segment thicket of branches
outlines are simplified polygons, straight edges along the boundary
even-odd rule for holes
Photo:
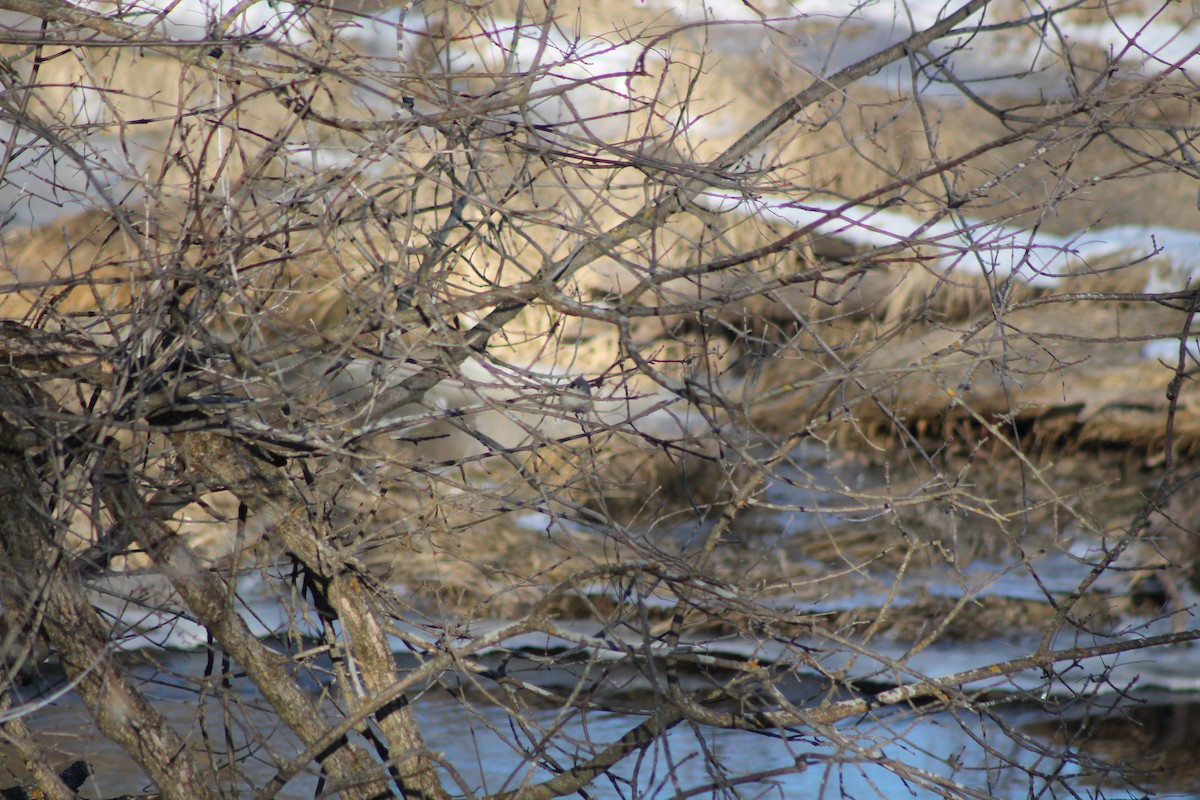
[[[1152,293],[1147,251],[1091,257],[1066,232],[1179,202],[1195,181],[1195,88],[1182,64],[1149,47],[1148,25],[1181,25],[1175,6],[1133,9],[1146,28],[1103,3],[950,2],[935,18],[896,8],[888,40],[854,58],[855,23],[745,3],[738,21],[554,4],[239,4],[189,18],[195,7],[3,0],[0,123],[6,205],[0,319],[0,587],[4,612],[4,743],[16,749],[48,797],[70,797],[33,732],[42,705],[21,683],[56,674],[165,797],[758,796],[820,768],[836,795],[842,769],[893,772],[918,794],[988,797],[987,780],[907,759],[910,730],[932,715],[971,728],[990,719],[1007,743],[985,742],[995,762],[1023,770],[1030,791],[1068,791],[1087,772],[1104,772],[1067,739],[1029,737],[996,715],[996,698],[1040,704],[1089,658],[1190,640],[1186,598],[1194,576],[1186,392],[1195,366],[1189,333],[1198,295],[1182,284]],[[935,678],[909,663],[931,645],[970,639],[992,606],[964,577],[958,597],[911,606],[898,600],[920,567],[964,570],[975,556],[1038,579],[1039,558],[1068,551],[1085,568],[1071,590],[1044,588],[1014,656]],[[193,645],[210,655],[195,689],[195,721],[167,719],[122,651],[135,639]],[[523,766],[481,786],[477,767],[428,746],[419,716],[423,701],[448,693]],[[1133,432],[1092,411],[1140,407],[1138,486],[1067,484],[1051,452],[1065,441],[1126,465]],[[751,731],[796,749],[779,769],[744,772],[736,759],[703,746],[711,730]],[[1149,612],[1124,617],[1095,588],[1136,562],[1166,598]],[[1142,345],[1173,336],[1176,351],[1153,381],[1131,384]],[[695,731],[704,777],[687,782],[672,753],[669,733]],[[1124,48],[1073,43],[1067,25],[1125,26]],[[871,615],[817,611],[832,593],[885,595]],[[1079,389],[1071,370],[1129,363],[1117,385]],[[979,74],[980,53],[1026,53],[1020,74]],[[624,720],[620,735],[589,734],[588,720]],[[1050,415],[1037,386],[1072,400]]]

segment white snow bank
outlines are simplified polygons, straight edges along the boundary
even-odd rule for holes
[[[782,222],[798,228],[812,227],[814,234],[834,235],[862,248],[879,248],[902,244],[918,244],[939,254],[934,269],[978,272],[1005,278],[1015,272],[1018,278],[1034,286],[1054,286],[1070,270],[1070,260],[1087,260],[1125,252],[1132,258],[1155,256],[1170,264],[1170,273],[1156,275],[1145,291],[1175,291],[1200,277],[1200,233],[1180,229],[1131,225],[1092,229],[1067,237],[965,217],[952,216],[932,223],[895,211],[808,197],[801,200],[773,194],[743,195],[715,192],[700,195],[696,202],[712,211],[760,217],[767,222]]]
[[[1147,343],[1142,350],[1143,357],[1148,360],[1162,361],[1165,365],[1172,367],[1178,364],[1180,353],[1180,340],[1176,338],[1158,340]],[[1200,340],[1193,338],[1186,341],[1186,350],[1185,361],[1189,362],[1189,367],[1195,366],[1191,362],[1200,360]]]
[[[942,0],[879,0],[875,2],[844,3],[839,0],[814,0],[805,3],[762,0],[753,4],[765,18],[739,0],[711,0],[682,4],[669,0],[649,0],[648,5],[673,14],[683,23],[737,23],[711,26],[705,35],[716,52],[741,55],[779,51],[797,68],[815,75],[828,76],[931,25],[964,3]],[[1001,92],[1014,97],[1062,97],[1070,94],[1072,77],[1064,66],[1064,50],[1081,45],[1112,54],[1126,74],[1192,60],[1200,46],[1194,19],[1181,24],[1169,19],[1151,19],[1148,12],[1144,18],[1129,13],[1104,22],[1079,22],[1066,14],[1055,15],[1053,28],[1035,24],[1020,28],[943,40],[929,48],[960,79],[986,95]],[[869,79],[872,83],[906,89],[912,81],[910,64],[899,61],[874,73]],[[959,29],[1003,21],[995,10],[969,18]],[[958,90],[947,84],[922,89],[928,95],[959,96]]]
[[[1174,228],[1128,225],[1091,229],[1067,237],[965,217],[947,217],[932,223],[892,210],[852,205],[810,196],[798,201],[781,194],[737,195],[712,191],[698,196],[697,203],[719,213],[735,213],[802,228],[810,227],[814,235],[836,236],[862,249],[883,248],[899,244],[918,245],[936,255],[929,268],[946,272],[986,274],[1001,280],[1013,276],[1031,286],[1052,288],[1073,271],[1071,264],[1121,254],[1132,260],[1154,257],[1159,265],[1143,290],[1156,293],[1181,291],[1200,282],[1200,232]],[[1178,339],[1150,342],[1143,350],[1145,358],[1173,362],[1178,356]],[[1200,343],[1189,342],[1189,352],[1200,358]]]
[[[135,0],[131,2],[114,2],[110,0],[86,0],[79,5],[88,10],[108,16],[118,16],[129,24],[150,25],[164,35],[184,39],[202,39],[208,36],[216,22],[237,6],[237,0],[180,0],[176,4],[165,0]],[[295,6],[286,2],[269,2],[265,0],[252,5],[241,13],[229,28],[225,35],[243,36],[300,43],[288,36],[302,36],[301,41],[306,41]]]

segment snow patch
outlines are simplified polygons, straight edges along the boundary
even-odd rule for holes
[[[752,7],[740,0],[718,0],[681,4],[665,0],[648,0],[648,5],[674,14],[681,23],[739,23],[734,25],[713,25],[706,33],[713,49],[724,54],[745,55],[778,46],[798,69],[826,77],[935,23],[955,8],[943,0],[898,0],[849,4],[835,0],[804,2],[756,2]],[[1194,60],[1198,50],[1194,19],[1185,23],[1123,15],[1102,23],[1075,22],[1069,15],[1059,15],[1052,29],[1044,30],[1035,23],[982,37],[965,36],[936,43],[929,50],[959,79],[985,95],[1000,92],[1016,97],[1067,97],[1071,91],[1071,77],[1064,65],[1064,50],[1081,45],[1112,54],[1126,74]],[[912,80],[910,64],[901,60],[874,73],[869,79],[873,83],[907,90]],[[961,29],[1003,21],[997,12],[979,13],[957,26]],[[945,82],[941,87],[924,87],[924,96],[962,97],[958,89]],[[918,79],[923,83],[937,74],[929,70]]]
[[[1164,227],[1128,225],[1092,229],[1067,237],[965,217],[944,218],[934,222],[923,220],[892,210],[811,197],[798,200],[775,194],[733,194],[726,192],[707,192],[695,198],[698,204],[717,213],[734,213],[799,228],[810,228],[814,236],[836,236],[864,250],[902,245],[918,245],[935,256],[928,267],[945,272],[984,274],[1001,279],[1012,276],[1033,287],[1054,288],[1072,271],[1072,264],[1122,254],[1132,260],[1153,258],[1159,263],[1143,290],[1148,293],[1180,292],[1200,282],[1200,232]],[[1173,363],[1178,359],[1179,339],[1166,339],[1146,344],[1143,357]],[[1192,358],[1200,358],[1200,343],[1192,339],[1187,346]]]
[[[1178,291],[1200,278],[1200,232],[1172,228],[1129,225],[1092,229],[1067,237],[960,216],[929,222],[892,210],[811,197],[798,200],[775,194],[739,195],[712,191],[698,196],[697,203],[712,211],[758,217],[770,222],[782,222],[797,228],[811,227],[814,234],[837,236],[861,248],[880,248],[903,244],[920,245],[939,254],[934,269],[972,271],[1006,277],[1012,273],[1032,286],[1057,286],[1061,276],[1070,272],[1070,260],[1086,260],[1124,253],[1133,258],[1160,258],[1169,268],[1156,274],[1144,289],[1149,292]]]
[[[163,0],[136,0],[132,2],[114,2],[110,0],[87,0],[80,5],[85,9],[108,16],[117,16],[131,24],[150,25],[164,35],[184,39],[203,39],[210,35],[215,25],[237,6],[237,0],[180,0],[174,3]],[[269,2],[265,0],[243,10],[226,31],[226,35],[285,41],[297,44],[310,40],[303,33],[303,24],[295,6],[286,2]]]

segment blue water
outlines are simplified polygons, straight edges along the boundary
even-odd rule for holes
[[[874,718],[849,720],[816,736],[812,730],[729,731],[682,724],[653,746],[621,763],[613,778],[601,779],[588,788],[588,797],[597,799],[698,797],[703,798],[885,798],[971,795],[1000,798],[1071,797],[1135,798],[1146,794],[1128,787],[1081,778],[1075,768],[1038,751],[1045,741],[1033,735],[1022,745],[1024,726],[1047,717],[1031,706],[999,704],[992,711],[994,718],[949,711],[925,714],[907,708],[883,709]],[[505,698],[494,686],[484,682],[464,699],[433,686],[411,698],[429,748],[453,765],[463,786],[446,774],[447,785],[460,792],[495,792],[546,779],[554,773],[545,764],[572,765],[627,732],[641,717],[606,711],[580,712],[551,706],[524,708],[525,727],[515,726],[509,714],[493,700]],[[227,719],[242,763],[241,778],[226,777],[229,796],[250,797],[277,772],[277,762],[300,750],[291,734],[277,726],[252,692],[235,679],[224,706],[214,693],[200,704],[194,685],[206,666],[202,653],[160,653],[134,670],[157,706],[176,727],[195,742],[204,734],[215,750],[225,747]],[[85,758],[98,770],[83,795],[94,798],[146,790],[148,784],[125,754],[93,732],[78,701],[71,695],[28,719],[41,740],[68,759]],[[317,775],[309,773],[295,777],[278,797],[312,798],[318,787]],[[653,694],[633,691],[611,698],[627,708],[652,708]],[[1173,797],[1200,797],[1200,786],[1187,786],[1167,775],[1162,787]]]

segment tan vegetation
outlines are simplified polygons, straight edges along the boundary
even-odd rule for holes
[[[1178,58],[1140,59],[1159,23],[1193,24],[1186,12],[1103,3],[1032,11],[1023,4],[962,0],[900,37],[902,14],[881,26],[870,4],[846,20],[742,3],[737,20],[700,19],[656,3],[572,8],[517,3],[336,7],[246,4],[190,30],[175,16],[49,0],[0,0],[8,35],[0,49],[0,120],[9,136],[0,189],[16,220],[0,239],[0,488],[0,605],[8,690],[49,651],[98,722],[167,798],[303,792],[345,796],[548,798],[590,791],[607,779],[633,797],[653,792],[614,770],[649,753],[670,761],[672,727],[815,740],[829,769],[878,767],[920,791],[975,798],[984,790],[889,757],[850,720],[917,722],[943,708],[981,719],[991,712],[977,681],[1029,700],[1040,696],[1016,675],[1043,674],[1042,693],[1118,682],[1107,666],[1080,684],[1072,671],[1093,658],[1198,639],[1186,614],[1198,582],[1194,488],[1200,413],[1192,396],[1195,293],[1177,244],[1196,230],[1195,88]],[[206,648],[212,659],[196,690],[200,718],[219,703],[226,737],[179,733],[113,651],[141,636]],[[487,790],[426,741],[418,706],[445,688],[487,735],[503,738],[522,766]],[[945,675],[925,675],[921,654],[1001,641],[1020,652]],[[19,723],[33,703],[0,723],[48,797],[57,789],[36,737]],[[571,740],[565,723],[614,710],[636,716],[616,741]],[[714,748],[704,753],[706,783],[675,791],[719,794],[747,779]],[[1137,13],[1146,28],[1109,48],[1087,37]],[[296,743],[290,751],[241,721],[249,707]],[[821,685],[811,697],[792,696],[795,673]],[[286,611],[274,630],[258,618],[266,601]],[[1179,342],[1171,357],[1150,357],[1147,344]],[[790,754],[789,780],[816,761]]]

